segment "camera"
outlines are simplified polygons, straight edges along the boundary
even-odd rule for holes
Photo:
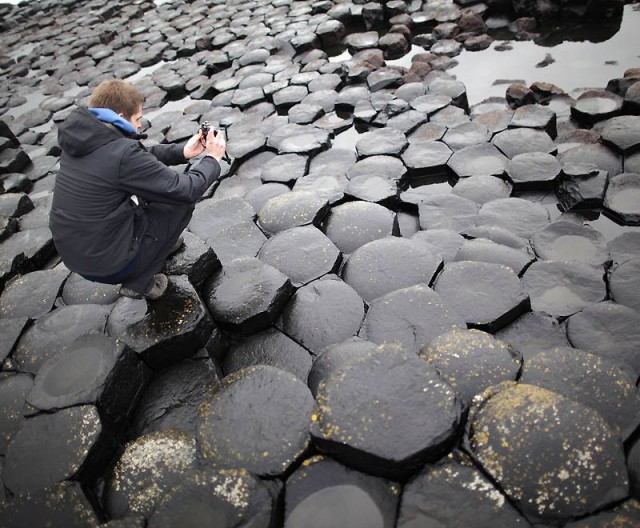
[[[207,121],[203,121],[200,125],[200,129],[203,134],[205,142],[209,132],[213,130],[214,137],[218,135],[221,132],[217,130]],[[222,159],[224,161],[231,165],[232,161],[226,152],[225,152]]]

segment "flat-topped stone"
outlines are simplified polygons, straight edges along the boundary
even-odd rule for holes
[[[625,172],[609,178],[609,184],[607,188],[604,200],[605,211],[620,223],[627,225],[640,225],[640,174]]]
[[[603,266],[610,261],[610,255],[603,235],[595,229],[584,225],[579,225],[573,222],[559,220],[538,231],[532,235],[531,240],[532,247],[538,257],[545,260],[558,260],[565,261],[576,260],[598,266]]]
[[[258,224],[266,233],[273,235],[290,228],[308,225],[319,225],[328,210],[328,200],[319,197],[317,193],[305,191],[296,191],[277,196],[268,200],[260,211],[258,217]]]
[[[497,226],[502,227],[519,237],[527,239],[535,232],[547,226],[550,222],[550,215],[546,208],[539,204],[517,197],[511,197],[503,199],[497,199],[482,205],[479,211],[475,222],[477,226]]]

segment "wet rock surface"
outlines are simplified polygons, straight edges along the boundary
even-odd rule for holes
[[[0,403],[0,524],[10,526],[144,526],[193,525],[406,527],[425,524],[496,526],[637,524],[639,483],[637,391],[640,294],[638,71],[631,69],[604,88],[591,87],[567,93],[549,83],[510,83],[502,96],[469,106],[466,87],[449,72],[459,54],[487,47],[497,35],[491,28],[511,23],[515,39],[531,39],[541,21],[615,18],[622,3],[488,2],[421,0],[380,4],[294,1],[95,3],[51,0],[0,6]],[[231,163],[222,162],[222,176],[198,203],[181,249],[168,260],[169,291],[157,302],[121,298],[118,285],[93,284],[63,267],[47,224],[59,161],[58,126],[76,104],[83,104],[99,81],[115,77],[130,80],[145,96],[144,144],[182,142],[206,119],[226,132]]]

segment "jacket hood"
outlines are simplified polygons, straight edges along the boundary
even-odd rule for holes
[[[107,126],[85,107],[76,107],[59,127],[58,136],[58,141],[61,148],[65,153],[75,157],[80,157],[88,154],[100,147],[123,137],[138,137],[136,136],[129,136],[115,128]]]

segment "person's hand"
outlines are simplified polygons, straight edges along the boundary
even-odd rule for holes
[[[199,132],[189,139],[184,148],[183,152],[185,159],[190,159],[202,153],[205,149],[204,143],[205,143],[204,137],[202,131],[197,131]]]
[[[213,157],[219,161],[223,158],[226,148],[226,144],[225,137],[223,132],[219,130],[215,131],[213,129],[207,134],[205,150],[207,155]]]

